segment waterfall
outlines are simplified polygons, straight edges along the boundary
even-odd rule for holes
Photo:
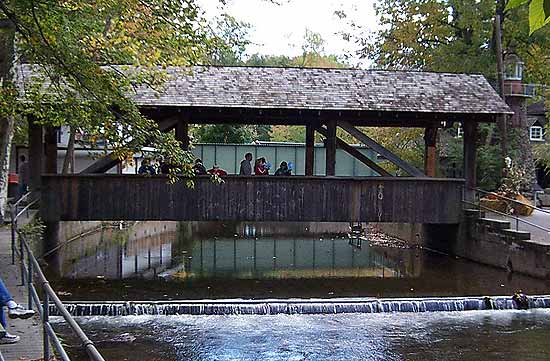
[[[426,312],[490,310],[506,310],[517,309],[515,302],[508,296],[487,297],[394,299],[361,298],[341,299],[293,299],[283,300],[279,299],[263,300],[208,300],[136,302],[108,302],[100,303],[78,302],[66,302],[65,307],[74,316],[116,316],[139,315],[263,315],[286,314],[327,314],[350,313]],[[550,308],[550,296],[529,296],[529,308]],[[50,306],[50,315],[54,316],[58,315],[57,308]]]

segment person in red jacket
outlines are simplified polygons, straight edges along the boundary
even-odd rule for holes
[[[269,174],[269,168],[266,163],[266,161],[264,157],[263,157],[256,159],[255,164],[254,171],[255,175],[260,175],[260,176]]]
[[[214,164],[213,168],[209,169],[208,172],[209,174],[216,175],[220,177],[222,176],[226,176],[228,173],[224,170],[220,168],[219,167],[217,164]]]

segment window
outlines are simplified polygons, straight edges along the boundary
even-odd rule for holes
[[[544,140],[543,127],[534,125],[530,127],[530,140],[533,141],[542,141]]]

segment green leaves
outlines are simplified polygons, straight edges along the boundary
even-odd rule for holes
[[[546,25],[546,24],[550,23],[550,0],[532,0],[529,6],[529,14],[530,34]]]
[[[509,0],[507,4],[505,9],[507,12],[507,10],[515,8],[528,3],[531,0]]]
[[[6,92],[0,93],[0,116],[15,112],[35,116],[42,124],[58,126],[69,125],[83,133],[93,142],[98,140],[114,151],[115,156],[119,159],[124,159],[149,144],[171,164],[177,165],[182,172],[192,174],[185,165],[191,161],[189,154],[182,151],[173,134],[160,132],[155,121],[144,116],[129,96],[136,87],[143,86],[158,88],[166,78],[160,69],[169,65],[185,66],[204,62],[210,50],[210,37],[206,29],[206,21],[199,16],[199,10],[194,0],[68,0],[52,1],[18,0],[8,2],[0,1],[0,18],[9,18],[16,26],[18,55],[28,63],[36,65],[36,72],[42,73],[42,78],[30,82],[35,84],[26,89],[26,100],[22,102],[13,101],[14,95]],[[103,66],[106,64],[121,64],[127,67]],[[128,71],[139,65],[140,72]]]
[[[507,11],[529,3],[529,20],[530,34],[550,23],[550,0],[510,0],[507,5],[505,10]]]

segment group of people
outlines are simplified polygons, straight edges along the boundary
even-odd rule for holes
[[[227,172],[219,167],[217,164],[214,164],[212,168],[208,170],[206,170],[206,168],[203,164],[201,159],[196,159],[193,168],[196,176],[197,175],[205,175],[210,174],[212,175],[223,176],[227,175]]]
[[[244,159],[241,161],[240,166],[239,175],[250,176],[248,175],[264,176],[268,175],[272,165],[266,161],[265,157],[261,157],[255,160],[253,167],[252,164],[253,157],[252,153],[246,153]],[[212,168],[207,170],[201,159],[196,159],[194,163],[193,168],[195,175],[208,175],[225,176],[229,173],[221,168],[215,163]],[[170,169],[164,162],[160,164],[158,172],[156,168],[152,166],[149,159],[144,158],[138,172],[140,174],[146,174],[150,175],[161,174],[168,174]],[[288,176],[292,175],[292,163],[288,164],[287,162],[283,161],[275,172],[274,176]]]
[[[253,169],[251,163],[253,159],[252,153],[246,153],[245,158],[241,161],[239,175],[252,175],[252,171],[257,176],[264,176],[269,175],[269,171],[271,167],[271,165],[263,156],[255,160]],[[289,166],[287,162],[283,161],[280,166],[275,172],[274,176],[289,176],[292,174],[292,170]]]
[[[142,161],[141,165],[138,170],[138,174],[145,174],[149,175],[162,174],[169,174],[172,166],[169,164],[161,160],[157,166],[154,166],[149,158],[144,158]]]

